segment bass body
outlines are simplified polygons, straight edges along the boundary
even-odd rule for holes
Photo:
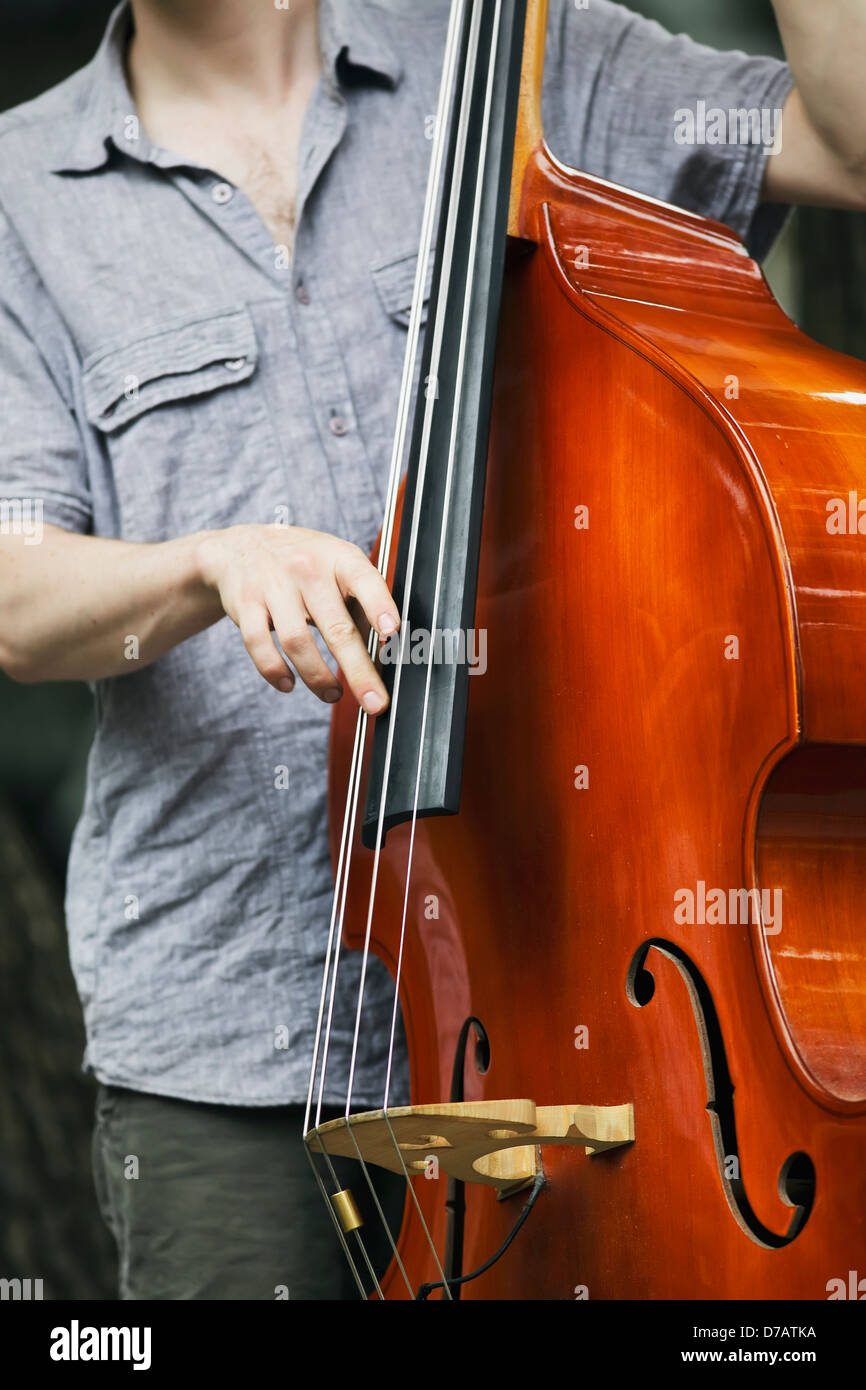
[[[546,1185],[519,1236],[487,1273],[459,1289],[465,1299],[848,1298],[851,1270],[866,1272],[866,539],[859,534],[857,500],[866,496],[866,367],[812,343],[781,312],[756,265],[730,230],[561,167],[540,143],[527,159],[506,270],[498,339],[475,626],[486,642],[486,670],[470,678],[460,812],[416,821],[400,984],[415,1103],[530,1097],[538,1104],[634,1105],[634,1143],[594,1156],[566,1146],[540,1150]],[[411,1178],[434,1243],[453,1274],[475,1270],[504,1242],[524,1200],[467,1183],[456,1220],[429,1172]],[[395,826],[382,847],[371,947],[396,969],[411,827]],[[344,934],[348,947],[362,945],[373,856],[355,837]],[[408,1200],[398,1250],[414,1281],[439,1279],[414,1202]],[[340,824],[353,727],[349,710],[336,709],[332,750],[333,826]],[[387,1297],[407,1296],[395,1264],[382,1284]],[[470,1019],[469,1045],[456,1095],[455,1058]]]

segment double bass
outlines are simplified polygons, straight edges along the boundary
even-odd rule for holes
[[[809,341],[783,313],[738,237],[726,227],[563,166],[543,142],[540,101],[547,5],[540,0],[453,0],[379,565],[402,611],[389,710],[376,721],[338,705],[332,734],[331,801],[336,889],[305,1132],[308,1155],[362,1297],[386,1299],[826,1299],[866,1262],[866,518],[866,366]],[[411,1073],[411,1103],[394,1103],[395,1008],[381,1108],[358,1112],[349,1088],[343,1117],[322,1122],[321,1103],[338,968],[350,949],[383,959],[396,981]],[[360,1188],[388,1168],[405,1182],[402,1222],[387,1225],[391,1260],[381,1273],[369,1257],[357,1202],[334,1165],[352,1157]],[[442,657],[438,635],[484,634],[485,670]],[[434,264],[426,330],[421,334],[425,272]],[[353,1031],[364,1027],[364,970]],[[417,632],[429,634],[426,654],[412,660]]]

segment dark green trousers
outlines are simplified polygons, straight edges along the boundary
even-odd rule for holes
[[[242,1107],[186,1102],[103,1085],[98,1088],[93,1146],[94,1177],[101,1211],[116,1241],[119,1259],[119,1297],[132,1300],[360,1299],[360,1295],[301,1141],[303,1107]],[[392,1253],[359,1166],[342,1160],[338,1172],[341,1183],[351,1187],[364,1217],[370,1255],[380,1274]],[[380,1199],[396,1236],[402,1209],[404,1182],[379,1169],[376,1178]]]

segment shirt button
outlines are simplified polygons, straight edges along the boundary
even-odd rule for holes
[[[224,366],[231,371],[238,371],[245,365],[246,361],[245,356],[240,358],[227,360],[224,362]]]
[[[336,415],[331,417],[330,422],[330,427],[331,431],[335,436],[342,437],[348,432],[349,427],[347,421],[342,416]]]
[[[297,301],[304,305],[309,305],[311,298],[309,291],[303,284],[299,282],[296,287],[296,291],[295,292]]]
[[[233,196],[234,191],[231,185],[225,182],[219,182],[212,187],[211,194],[212,198],[215,203],[222,205],[228,203]]]

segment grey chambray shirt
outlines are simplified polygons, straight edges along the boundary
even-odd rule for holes
[[[151,543],[202,529],[282,520],[337,534],[369,549],[381,522],[447,17],[447,0],[321,0],[323,75],[311,101],[301,141],[295,260],[290,266],[246,196],[219,175],[153,146],[138,126],[122,63],[131,17],[120,5],[93,62],[60,86],[0,118],[0,497],[40,503],[44,520],[77,532]],[[191,1100],[262,1105],[305,1100],[332,893],[327,828],[326,771],[331,711],[302,687],[283,697],[261,680],[227,617],[147,667],[94,683],[97,717],[84,805],[71,852],[67,898],[70,952],[87,1024],[86,1065],[104,1082]],[[548,143],[563,161],[731,224],[760,254],[778,229],[784,211],[758,207],[765,152],[758,145],[677,144],[673,125],[679,108],[781,107],[793,79],[777,61],[715,53],[604,0],[552,0],[544,104]],[[390,1006],[383,967],[370,987],[372,1017],[381,1021],[361,1058],[354,1095],[358,1108],[378,1104]],[[329,1099],[339,1103],[350,1045],[357,966],[354,954],[332,1043]]]

